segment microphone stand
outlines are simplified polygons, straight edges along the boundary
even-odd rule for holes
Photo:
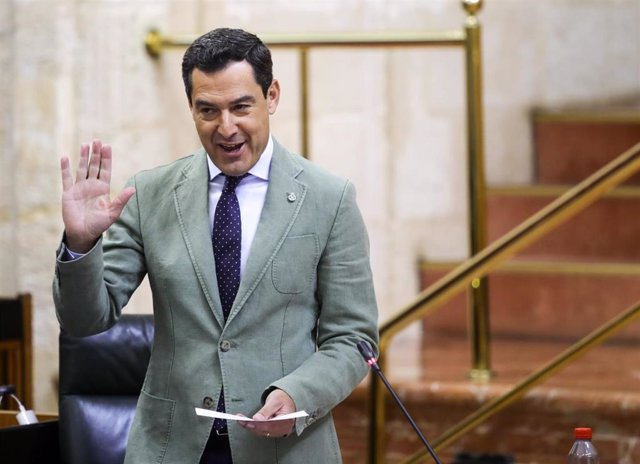
[[[379,366],[376,358],[370,345],[364,341],[359,341],[357,346],[361,354],[367,363],[379,377],[395,401],[402,411],[412,427],[432,457],[436,464],[442,464],[442,463],[414,420],[409,413],[403,403],[387,380]]]

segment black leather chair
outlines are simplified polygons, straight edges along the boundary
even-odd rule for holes
[[[127,439],[139,393],[142,387],[150,356],[154,332],[152,315],[123,315],[118,323],[110,330],[100,334],[83,338],[73,337],[63,331],[60,335],[60,360],[59,423],[60,451],[63,464],[119,464],[123,462]]]

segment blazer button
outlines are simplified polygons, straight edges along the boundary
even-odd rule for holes
[[[205,397],[203,400],[203,405],[205,408],[209,408],[213,407],[214,403],[213,399],[210,397]]]
[[[229,351],[231,347],[231,343],[227,340],[223,340],[220,345],[220,349],[224,352],[225,352]]]

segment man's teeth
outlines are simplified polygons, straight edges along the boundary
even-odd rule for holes
[[[242,143],[237,143],[239,144],[230,144],[232,145],[224,144],[220,144],[220,145],[225,151],[230,152],[238,150],[242,145]]]

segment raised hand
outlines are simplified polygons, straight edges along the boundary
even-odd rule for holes
[[[98,140],[93,140],[91,147],[91,158],[89,144],[82,144],[80,151],[80,158],[77,169],[75,183],[72,177],[68,157],[61,157],[61,171],[63,188],[62,201],[62,213],[66,236],[66,243],[69,249],[75,252],[82,253],[88,252],[94,245],[103,232],[107,230],[118,218],[127,202],[136,191],[133,187],[126,188],[114,199],[110,199],[110,187],[112,158],[111,147]]]

